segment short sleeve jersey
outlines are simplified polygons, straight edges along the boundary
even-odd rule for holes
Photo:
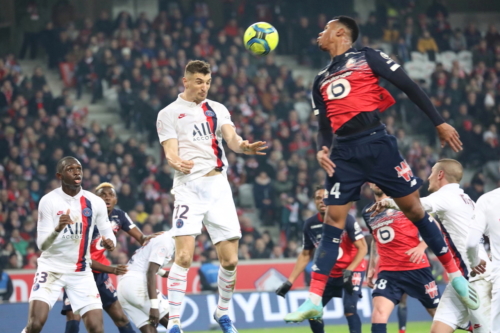
[[[217,102],[207,99],[198,104],[184,100],[180,95],[175,101],[159,112],[157,120],[157,130],[160,143],[172,139],[178,139],[179,157],[184,160],[189,160],[194,162],[194,166],[190,174],[184,174],[175,170],[174,181],[174,191],[177,186],[203,176],[207,173],[216,168],[225,174],[227,169],[228,164],[222,144],[222,126],[226,124],[234,126],[229,112],[225,106]]]
[[[377,245],[378,253],[380,257],[378,265],[380,271],[406,271],[424,268],[430,266],[427,256],[424,256],[421,262],[417,263],[410,262],[410,256],[406,254],[407,251],[418,246],[420,242],[419,233],[417,227],[400,211],[392,209],[388,209],[372,217],[366,211],[373,204],[369,204],[362,210],[362,215]]]
[[[353,243],[358,240],[364,238],[361,228],[355,219],[352,215],[348,215],[346,222],[345,229],[341,236],[341,239],[339,249],[339,254],[337,258],[337,261],[330,274],[331,277],[338,277],[342,276],[342,270],[346,269],[352,262],[357,252],[357,249]],[[323,219],[319,213],[306,220],[303,231],[303,242],[305,250],[311,250],[317,248],[322,236],[322,231]],[[366,270],[366,264],[364,259],[354,271],[358,272]]]
[[[52,245],[48,249],[44,251],[38,260],[38,264],[39,268],[54,272],[66,273],[73,272],[82,272],[89,271],[91,266],[90,247],[93,230],[95,225],[102,227],[109,226],[108,216],[106,206],[103,200],[94,194],[83,189],[74,197],[67,195],[61,188],[57,188],[42,197],[39,204],[38,223],[37,230],[45,232],[52,232],[59,223],[60,216],[70,210],[70,217],[74,223],[66,226],[59,234]]]
[[[130,218],[127,213],[120,209],[114,208],[109,216],[109,221],[110,219],[112,229],[115,234],[119,231],[123,230],[127,232],[136,227],[132,220]],[[91,254],[91,259],[99,262],[104,265],[111,265],[110,261],[106,258],[105,253],[106,249],[102,246],[101,237],[97,228],[95,227],[93,233],[90,252]]]
[[[170,261],[174,255],[175,249],[175,243],[171,233],[168,231],[162,234],[157,236],[149,241],[148,243],[137,250],[127,264],[129,272],[137,272],[146,274],[149,266],[149,262],[152,262],[162,266],[165,260]]]
[[[369,48],[365,48],[358,50],[351,48],[344,54],[334,57],[329,65],[317,74],[312,86],[312,104],[315,115],[322,113],[326,115],[334,132],[336,131],[352,118],[363,112],[384,111],[396,102],[389,92],[379,85],[379,77],[389,78],[400,66],[383,52]]]

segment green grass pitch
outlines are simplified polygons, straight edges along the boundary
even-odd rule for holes
[[[258,329],[242,330],[237,330],[241,333],[308,333],[312,331],[308,328],[310,327],[289,325],[289,326],[280,328]],[[431,322],[408,322],[406,333],[428,333],[430,330]],[[325,326],[325,333],[349,333],[347,325],[337,325],[333,326]],[[398,329],[397,324],[388,324],[388,333],[398,333]],[[363,324],[363,332],[367,333],[371,331],[371,327],[370,324]],[[213,333],[217,331],[200,331],[198,332],[192,332],[195,333]]]

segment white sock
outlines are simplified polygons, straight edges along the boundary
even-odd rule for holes
[[[455,278],[464,276],[461,274],[460,270],[457,271],[452,273],[448,273],[449,279],[452,280]]]
[[[232,297],[234,289],[236,277],[236,269],[232,271],[229,271],[220,266],[218,274],[218,288],[219,294],[218,305],[216,311],[216,316],[219,318],[224,315],[227,315],[228,311],[229,303]]]
[[[187,285],[187,275],[189,268],[184,268],[174,263],[170,270],[169,275],[167,281],[168,295],[169,307],[169,319],[168,328],[170,328],[174,325],[180,325],[181,306],[184,298]]]
[[[312,303],[316,305],[320,305],[322,301],[322,296],[318,295],[314,293],[310,292],[309,294],[309,298],[312,302]]]

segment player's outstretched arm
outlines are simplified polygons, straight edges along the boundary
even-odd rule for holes
[[[91,267],[93,270],[105,273],[117,275],[122,275],[126,274],[128,270],[126,265],[109,266],[102,264],[98,261],[92,260]]]
[[[241,153],[249,155],[267,155],[264,151],[267,147],[267,143],[262,141],[255,142],[253,143],[249,143],[248,140],[244,140],[237,134],[235,129],[232,125],[228,124],[224,124],[222,127],[222,134],[224,139],[227,143],[228,147],[232,150],[237,153]]]
[[[146,275],[147,277],[147,283],[148,295],[151,303],[149,321],[152,326],[157,327],[159,322],[159,301],[157,298],[156,274],[160,268],[159,264],[150,261]]]
[[[298,277],[305,269],[307,265],[310,261],[312,256],[313,250],[303,249],[299,255],[296,262],[294,267],[287,281],[286,281],[275,291],[277,295],[284,297],[288,292],[291,288],[294,282]]]
[[[185,174],[189,174],[194,165],[193,161],[182,160],[178,155],[178,139],[172,138],[162,142],[163,149],[168,162],[174,169]]]

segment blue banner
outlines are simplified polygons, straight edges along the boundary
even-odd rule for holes
[[[235,293],[230,308],[230,317],[234,319],[235,325],[238,329],[253,328],[262,328],[281,327],[286,325],[282,318],[289,312],[294,311],[308,297],[308,291],[292,291],[287,294],[286,299],[279,297],[272,292],[259,292]],[[217,295],[213,294],[187,295],[184,303],[182,317],[183,330],[187,332],[209,330],[217,325],[212,318],[217,302]],[[20,333],[26,324],[28,313],[28,303],[14,303],[10,304],[0,304],[0,333]],[[342,299],[333,299],[326,307],[324,313],[324,320],[327,325],[346,324],[344,316]],[[66,318],[60,314],[62,302],[57,302],[51,312],[42,332],[64,333]],[[431,321],[430,315],[417,300],[408,298],[408,321]],[[369,323],[372,311],[371,300],[371,289],[363,288],[363,296],[358,303],[358,313],[364,323]],[[118,332],[108,315],[104,314],[105,332]],[[396,311],[393,311],[389,322],[397,321]],[[80,332],[86,332],[83,323],[81,323]],[[158,332],[165,332],[164,328],[159,328]],[[300,325],[308,326],[307,321]]]

